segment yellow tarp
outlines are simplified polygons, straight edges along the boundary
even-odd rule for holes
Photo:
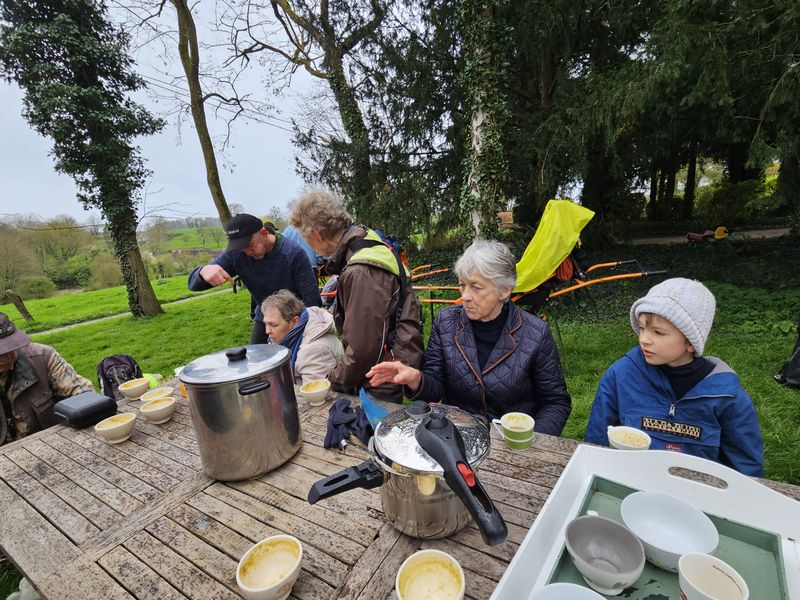
[[[550,200],[546,206],[542,218],[534,236],[516,266],[517,276],[515,292],[527,292],[535,289],[543,282],[550,278],[561,263],[572,251],[578,241],[581,231],[594,215],[593,211],[567,200]]]

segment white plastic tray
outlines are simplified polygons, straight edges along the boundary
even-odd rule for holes
[[[581,445],[571,458],[492,595],[490,600],[525,600],[546,585],[564,549],[564,531],[568,523],[576,517],[587,495],[592,479],[596,476],[639,490],[667,493],[678,496],[701,510],[743,524],[780,535],[789,600],[800,600],[800,503],[777,492],[733,470],[716,463],[688,455],[665,451],[645,451],[629,452]],[[723,489],[672,474],[671,468],[683,468],[712,476],[727,483],[727,487]]]

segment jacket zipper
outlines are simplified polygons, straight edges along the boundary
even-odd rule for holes
[[[732,398],[736,396],[729,394],[718,394],[716,395],[704,395],[698,396],[686,397],[679,399],[671,400],[668,414],[670,417],[674,417],[676,411],[678,401],[679,402],[687,400],[692,400],[708,398]]]

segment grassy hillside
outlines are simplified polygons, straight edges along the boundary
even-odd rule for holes
[[[215,232],[210,228],[184,228],[180,229],[169,229],[169,240],[167,245],[169,249],[198,249],[219,250],[225,247],[227,240],[221,228],[217,228],[217,237],[215,240]]]

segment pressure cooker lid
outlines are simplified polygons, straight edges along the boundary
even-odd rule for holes
[[[279,368],[290,360],[290,349],[276,344],[258,344],[224,350],[198,358],[182,369],[179,378],[184,384],[218,384],[235,382],[255,377]]]
[[[455,407],[438,404],[427,404],[423,402],[415,402],[404,409],[389,413],[379,424],[374,439],[374,448],[378,455],[390,467],[393,463],[411,471],[442,473],[442,468],[418,443],[415,436],[417,426],[427,414],[443,414],[449,418],[458,429],[463,439],[467,458],[470,466],[476,466],[489,450],[490,437],[488,427],[483,420],[467,412]]]

